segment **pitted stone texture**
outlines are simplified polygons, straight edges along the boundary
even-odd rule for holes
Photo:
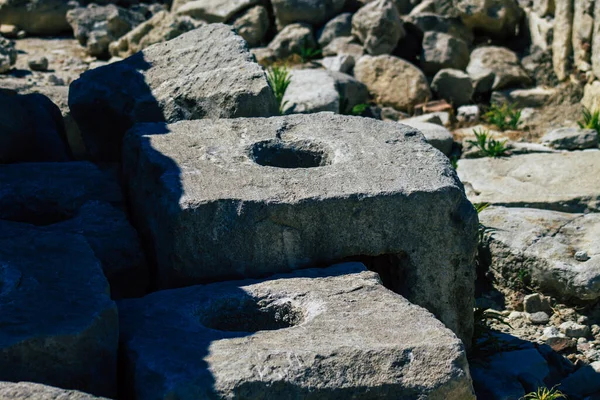
[[[210,24],[184,34],[170,41],[153,45],[125,60],[86,72],[70,86],[69,106],[81,130],[87,149],[95,161],[115,161],[120,159],[120,147],[123,134],[136,122],[171,122],[194,119],[270,116],[277,114],[277,103],[262,68],[256,64],[243,39],[232,31],[232,27],[221,24]]]
[[[260,0],[194,0],[190,1],[186,0],[174,0],[172,10],[178,15],[188,15],[198,20],[202,20],[211,23],[222,23],[226,22],[232,18],[237,14],[260,3]]]
[[[293,23],[300,22],[318,26],[322,25],[331,18],[339,14],[343,9],[345,2],[344,0],[272,0],[273,11],[278,29]]]
[[[25,163],[0,166],[0,219],[20,223],[28,229],[43,232],[68,233],[82,236],[86,240],[102,264],[103,270],[111,285],[112,296],[116,298],[143,295],[147,291],[148,275],[145,260],[137,233],[129,223],[125,213],[122,209],[123,199],[116,179],[100,171],[93,164],[86,162],[75,162],[71,163]]]
[[[62,389],[31,382],[20,382],[16,383],[10,382],[0,382],[0,399],[5,400],[107,400],[109,399],[97,397],[83,392]]]
[[[570,214],[547,210],[497,207],[490,207],[480,214],[481,223],[490,229],[489,247],[491,258],[491,269],[500,282],[515,281],[519,271],[526,268],[534,283],[544,291],[557,296],[564,300],[576,299],[583,300],[594,300],[600,298],[600,244],[597,239],[600,234],[600,214]],[[575,259],[574,254],[581,250],[586,251],[590,257],[585,263]]]
[[[138,399],[175,398],[183,400],[220,399],[413,399],[422,398],[458,400],[474,399],[464,349],[457,337],[426,311],[384,288],[374,273],[366,271],[362,264],[350,263],[323,269],[306,270],[275,277],[271,280],[229,282],[158,292],[141,299],[120,302],[121,329],[130,397]]]
[[[530,154],[514,156],[506,158],[459,159],[457,172],[466,189],[467,195],[473,203],[486,203],[514,207],[528,207],[567,212],[600,212],[600,152],[595,150],[545,154]]]
[[[124,142],[124,170],[138,223],[153,246],[159,270],[160,287],[171,287],[238,277],[256,277],[289,270],[329,264],[351,256],[381,256],[396,267],[387,267],[389,285],[415,303],[428,308],[468,343],[472,328],[473,275],[472,260],[475,248],[477,219],[447,158],[427,144],[419,131],[393,122],[321,113],[270,118],[188,121],[168,125],[165,136],[161,124],[138,124],[128,134]]]
[[[118,334],[117,306],[110,300],[108,283],[102,273],[100,263],[87,243],[82,237],[76,235],[30,230],[17,223],[0,221],[0,307],[3,311],[0,316],[0,377],[10,381],[32,381],[60,387],[86,391],[97,395],[114,396],[116,392],[116,373]]]

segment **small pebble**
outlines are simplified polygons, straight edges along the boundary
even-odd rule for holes
[[[47,58],[42,56],[43,57],[33,57],[29,59],[28,60],[28,64],[29,68],[33,71],[47,71],[48,67],[48,60]]]
[[[589,260],[590,257],[588,255],[586,251],[577,251],[574,256],[577,261],[584,262],[588,260]]]
[[[575,338],[584,337],[588,336],[590,332],[590,328],[585,325],[578,324],[572,321],[568,321],[563,323],[559,327],[560,331],[564,333],[566,336]]]
[[[529,319],[532,324],[541,325],[546,324],[549,322],[550,318],[546,312],[541,311],[535,313],[529,314]]]

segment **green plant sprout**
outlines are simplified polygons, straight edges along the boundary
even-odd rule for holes
[[[515,105],[510,105],[505,103],[500,106],[496,104],[492,104],[488,111],[484,115],[484,119],[491,124],[496,125],[499,129],[504,130],[510,129],[514,130],[518,129],[519,124],[521,116],[521,110],[516,110]]]
[[[279,114],[282,115],[283,113],[283,109],[287,102],[284,102],[283,99],[286,91],[288,87],[291,82],[291,77],[290,72],[287,67],[283,66],[273,66],[268,69],[267,74],[267,78],[270,85],[275,95],[278,104],[279,110]]]
[[[486,130],[474,130],[474,132],[476,139],[475,141],[469,140],[468,142],[475,146],[486,156],[497,158],[497,157],[508,156],[508,149],[506,146],[507,141],[498,141],[492,138],[490,133]]]
[[[600,133],[600,111],[597,110],[591,111],[585,108],[582,111],[582,119],[577,123],[581,129],[593,129]]]
[[[543,388],[538,388],[537,391],[526,394],[521,400],[548,400],[567,399],[567,397],[561,392],[555,387],[549,389],[545,387]]]

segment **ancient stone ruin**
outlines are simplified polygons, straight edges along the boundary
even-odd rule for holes
[[[600,0],[174,0],[138,1],[0,0],[0,399],[329,400],[441,400],[600,399],[600,78]]]

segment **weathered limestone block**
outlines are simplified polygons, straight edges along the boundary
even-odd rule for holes
[[[374,269],[379,268],[386,284],[415,303],[428,308],[467,343],[471,331],[473,280],[472,258],[475,249],[477,219],[447,158],[428,144],[420,132],[402,125],[365,118],[320,113],[269,118],[184,121],[164,127],[160,124],[138,124],[125,137],[123,167],[138,225],[154,250],[158,268],[159,285],[164,288],[242,277],[257,277],[295,269],[324,265],[354,256],[373,257]]]
[[[519,155],[506,158],[463,159],[458,162],[458,174],[465,187],[469,199],[474,203],[487,203],[515,207],[529,207],[567,212],[600,212],[600,152],[588,150],[564,153]]]
[[[80,236],[55,232],[41,232],[19,223],[0,221],[0,307],[2,311],[0,318],[0,377],[10,381],[32,381],[65,388],[83,390],[97,395],[116,396],[117,351],[119,330],[116,304],[110,299],[108,285],[98,260],[84,238]]]
[[[0,382],[0,398],[4,400],[62,400],[109,400],[107,399],[98,397],[85,393],[77,391],[63,389],[30,382],[20,382],[16,383],[10,382]]]
[[[563,300],[594,300],[600,298],[600,243],[596,240],[600,234],[600,214],[571,214],[545,210],[517,208],[491,207],[480,213],[481,223],[490,229],[491,234],[488,242],[491,259],[490,268],[498,282],[515,282],[520,271],[525,268],[532,280],[532,284],[540,288],[543,292],[557,296]],[[588,258],[577,260],[574,255],[578,252],[585,252]]]
[[[70,163],[23,163],[0,166],[0,220],[4,220],[22,223],[29,229],[41,232],[68,233],[84,236],[102,265],[103,271],[110,283],[112,295],[116,298],[143,295],[147,292],[148,274],[144,256],[137,233],[129,223],[124,211],[120,207],[124,204],[117,180],[98,170],[93,164],[86,162],[72,162]]]
[[[556,0],[556,4],[554,28],[554,33],[552,45],[552,58],[554,71],[558,79],[562,81],[568,77],[570,66],[569,58],[573,55],[573,44],[572,40],[573,30],[573,15],[574,11],[573,4],[573,0]]]
[[[72,113],[80,128],[87,149],[94,161],[115,161],[120,159],[120,148],[123,135],[135,122],[171,122],[194,119],[269,116],[277,114],[277,103],[262,68],[256,64],[243,39],[234,33],[232,27],[221,24],[210,24],[186,33],[168,42],[155,44],[124,60],[86,72],[70,86],[69,103]]]
[[[585,71],[589,70],[592,44],[592,38],[594,23],[594,0],[579,0],[574,2],[574,13],[572,39],[574,65],[580,70]]]
[[[347,399],[351,398],[388,399],[436,398],[454,400],[474,400],[464,349],[458,338],[425,310],[384,288],[377,276],[358,263],[347,263],[323,269],[314,269],[276,276],[272,280],[228,282],[157,292],[146,297],[120,303],[121,337],[127,374],[128,396],[138,399],[173,398],[188,400],[240,398],[245,399]]]

